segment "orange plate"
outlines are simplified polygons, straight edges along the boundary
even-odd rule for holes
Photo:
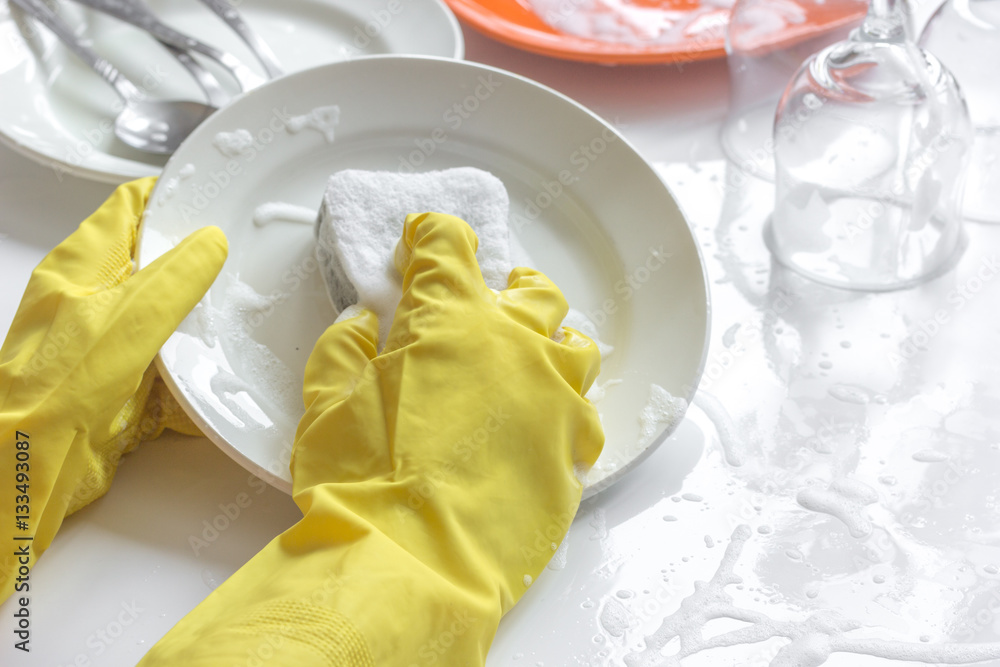
[[[515,47],[553,57],[571,60],[604,64],[642,64],[683,63],[725,57],[725,26],[683,42],[644,46],[598,41],[560,32],[543,22],[541,18],[517,0],[445,0],[457,16],[488,36]],[[797,27],[798,39],[804,38],[803,31],[814,35],[857,17],[832,16],[808,16],[806,23]],[[698,0],[637,0],[637,4],[649,6],[666,5],[673,9],[688,7],[693,9],[699,6]]]

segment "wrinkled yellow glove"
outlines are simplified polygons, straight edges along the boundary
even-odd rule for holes
[[[0,534],[8,536],[0,560],[0,603],[22,584],[24,572],[49,545],[66,516],[106,493],[121,456],[141,441],[158,435],[166,426],[189,434],[198,432],[175,403],[151,363],[161,346],[211,285],[226,259],[227,241],[219,228],[203,228],[139,273],[133,274],[132,260],[138,223],[155,180],[148,178],[121,185],[108,200],[73,233],[46,256],[32,274],[0,354]]]
[[[526,268],[512,271],[508,289],[498,294],[485,286],[475,258],[477,239],[469,226],[457,218],[435,213],[409,216],[395,258],[403,279],[403,294],[383,353],[376,357],[378,324],[370,310],[331,326],[319,340],[306,366],[304,392],[306,411],[298,427],[291,466],[295,499],[305,517],[266,547],[167,634],[140,663],[143,667],[260,664],[296,666],[482,665],[501,617],[521,596],[550,559],[578,509],[582,488],[573,468],[593,465],[603,445],[603,432],[594,406],[583,397],[599,371],[600,356],[593,342],[573,330],[557,330],[568,308],[562,294],[544,275]]]

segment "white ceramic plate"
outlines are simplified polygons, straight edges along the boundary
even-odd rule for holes
[[[655,383],[676,397],[690,398],[700,378],[707,343],[708,297],[702,261],[690,230],[666,186],[633,148],[606,123],[568,98],[522,77],[484,66],[442,59],[391,56],[354,59],[291,75],[252,92],[210,118],[181,147],[166,166],[144,218],[138,261],[143,267],[198,227],[215,223],[227,233],[231,253],[219,281],[160,352],[160,367],[172,390],[206,434],[241,464],[280,488],[290,489],[288,462],[296,424],[303,411],[300,394],[303,367],[316,339],[335,317],[314,259],[313,226],[280,222],[258,227],[252,220],[256,207],[267,202],[285,202],[317,210],[329,175],[343,168],[428,170],[467,165],[489,170],[502,180],[511,196],[512,231],[544,272],[562,288],[571,306],[590,314],[600,327],[600,338],[615,346],[598,381],[619,380],[597,404],[607,433],[605,451],[588,481],[588,494],[606,487],[663,441],[680,419],[656,424],[655,437],[640,443],[641,416]],[[331,144],[319,130],[287,132],[276,119],[338,104],[340,121]],[[247,130],[258,144],[242,157],[227,158],[212,144],[219,134]],[[267,298],[248,300],[245,285]]]
[[[57,172],[114,183],[159,173],[166,159],[132,149],[115,138],[110,124],[117,99],[111,88],[74,56],[47,30],[0,0],[0,89],[4,92],[0,111],[0,141]],[[238,9],[250,25],[269,43],[288,73],[357,55],[391,53],[463,58],[464,46],[461,30],[452,12],[439,0],[404,0],[396,4],[378,0],[242,0]],[[203,100],[203,95],[186,71],[154,40],[136,28],[68,1],[59,3],[60,12],[92,46],[141,86],[145,81],[156,97]],[[156,14],[165,22],[209,44],[231,52],[263,76],[263,70],[233,31],[198,0],[147,0]],[[235,85],[225,73],[204,62],[225,87],[236,93]]]

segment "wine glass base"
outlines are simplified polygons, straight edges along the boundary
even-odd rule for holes
[[[963,229],[959,234],[954,248],[947,257],[921,275],[909,277],[886,277],[864,281],[854,280],[841,273],[827,272],[819,272],[798,263],[784,256],[774,238],[772,220],[770,215],[763,226],[763,241],[777,262],[783,266],[808,279],[831,287],[853,291],[876,292],[886,292],[907,289],[937,278],[950,271],[959,261],[968,245],[968,238]]]

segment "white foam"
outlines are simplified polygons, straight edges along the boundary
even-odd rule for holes
[[[912,459],[919,462],[930,463],[939,463],[948,461],[949,457],[947,454],[930,449],[924,449],[912,454]]]
[[[603,606],[599,616],[599,621],[602,627],[607,633],[613,637],[622,637],[628,628],[630,622],[628,613],[625,607],[615,598],[608,598]]]
[[[797,502],[803,507],[812,511],[828,514],[837,518],[844,523],[853,537],[862,538],[871,534],[872,526],[864,508],[878,501],[878,492],[860,481],[846,478],[833,481],[825,490],[814,486],[800,491],[797,496]]]
[[[610,379],[602,384],[595,381],[588,392],[585,397],[593,403],[596,403],[602,400],[606,395],[609,388],[620,385],[623,381],[620,379]]]
[[[627,0],[532,0],[524,1],[540,19],[561,32],[593,40],[646,48],[651,45],[682,44],[694,38],[709,39],[724,36],[726,20],[723,10],[732,6],[732,0],[707,0],[695,6],[681,8],[668,5],[657,6],[635,3]]]
[[[169,179],[164,183],[157,199],[157,204],[161,206],[171,199],[175,193],[179,182],[178,178],[174,177]]]
[[[264,226],[276,222],[286,222],[312,225],[316,223],[317,212],[313,209],[283,202],[267,202],[256,206],[253,215],[253,221],[256,226]]]
[[[660,431],[671,429],[683,416],[688,406],[687,401],[682,398],[674,397],[664,388],[654,383],[650,385],[650,394],[646,405],[639,415],[640,428],[639,441],[640,447],[649,446]]]
[[[696,394],[693,400],[694,404],[701,409],[713,424],[716,429],[725,458],[728,464],[734,466],[741,466],[745,463],[746,453],[742,440],[736,434],[735,425],[727,410],[716,397],[706,391],[700,390]]]
[[[851,385],[841,384],[831,386],[827,392],[833,397],[841,401],[861,405],[869,404],[871,396],[867,389]]]
[[[339,124],[340,110],[338,105],[319,106],[304,114],[290,117],[285,124],[289,133],[294,134],[308,128],[315,130],[322,134],[328,143],[333,143],[335,139],[335,128]]]
[[[768,664],[772,667],[820,667],[834,652],[873,656],[896,661],[916,661],[928,663],[969,664],[1000,658],[1000,643],[929,645],[925,643],[851,637],[847,634],[864,626],[829,610],[815,612],[802,620],[778,621],[760,612],[739,607],[725,590],[728,586],[742,584],[742,578],[735,574],[734,569],[751,534],[749,526],[741,525],[736,528],[716,573],[708,582],[696,581],[692,594],[682,600],[677,610],[663,619],[657,630],[645,638],[645,649],[625,655],[624,662],[629,667],[681,667],[683,659],[697,653],[715,648],[763,643],[777,637],[789,639]],[[708,637],[704,637],[706,625],[717,619],[730,619],[742,622],[743,627]],[[675,639],[679,640],[676,654],[664,657],[660,652]],[[814,589],[807,592],[809,598],[817,597]]]
[[[284,363],[265,345],[255,340],[253,335],[264,319],[273,316],[275,307],[280,301],[280,296],[268,296],[259,294],[249,285],[235,278],[231,278],[226,290],[223,308],[216,315],[222,319],[221,330],[225,332],[228,342],[234,349],[234,355],[241,363],[240,375],[254,378],[255,390],[251,394],[256,401],[264,401],[273,405],[281,414],[298,414],[302,410],[301,383]]]
[[[594,528],[594,534],[589,538],[592,540],[598,540],[602,541],[608,538],[608,530],[606,522],[606,517],[604,509],[600,508],[596,508],[593,513],[593,515],[589,522],[590,526]]]
[[[566,567],[568,560],[568,551],[569,535],[567,534],[556,549],[548,565],[549,570],[562,570]]]
[[[602,361],[606,361],[614,350],[613,346],[601,340],[597,326],[593,322],[589,317],[582,312],[570,307],[562,323],[562,326],[576,329],[593,340],[599,349]]]
[[[212,145],[222,154],[227,157],[233,158],[242,156],[248,154],[253,147],[254,139],[251,133],[248,130],[240,128],[231,132],[220,132],[216,134],[212,141]]]

